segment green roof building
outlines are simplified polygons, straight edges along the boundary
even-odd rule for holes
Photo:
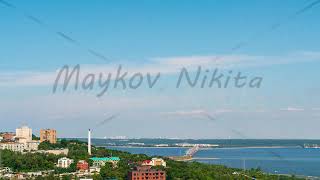
[[[106,163],[112,163],[113,167],[116,167],[118,162],[119,160],[120,162],[120,158],[118,157],[93,157],[89,159],[93,161],[93,166],[98,167],[105,166]]]

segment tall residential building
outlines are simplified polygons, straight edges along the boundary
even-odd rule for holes
[[[40,142],[48,141],[49,142],[53,144],[55,144],[57,141],[57,137],[56,130],[52,129],[41,129],[40,132]]]
[[[32,129],[26,126],[22,126],[21,128],[17,128],[16,131],[16,138],[18,138],[20,142],[27,142],[32,141]]]
[[[146,180],[147,179],[151,179],[166,180],[166,172],[161,170],[157,170],[151,169],[151,166],[143,166],[141,167],[136,167],[136,169],[129,172],[128,173],[128,180],[135,180],[142,179]]]

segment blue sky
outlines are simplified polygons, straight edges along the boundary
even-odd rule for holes
[[[320,114],[320,87],[318,82],[320,59],[319,38],[320,26],[318,22],[320,15],[319,4],[298,15],[288,19],[296,12],[314,2],[310,0],[304,1],[247,1],[217,0],[183,1],[173,0],[135,1],[123,0],[117,1],[85,0],[61,1],[29,1],[7,0],[17,8],[11,8],[0,3],[0,43],[0,118],[2,131],[12,130],[23,124],[29,124],[37,133],[41,127],[58,129],[59,137],[83,137],[87,128],[94,128],[94,137],[125,135],[129,137],[231,138],[317,138]],[[158,83],[151,89],[144,86],[134,90],[110,89],[100,98],[95,97],[100,88],[96,85],[92,91],[74,91],[70,89],[66,92],[52,93],[52,87],[58,70],[65,64],[72,66],[80,63],[82,74],[115,72],[119,64],[130,73],[137,72],[155,74],[160,71],[161,75]],[[175,87],[179,74],[179,69],[185,67],[194,73],[197,66],[213,71],[216,67],[225,74],[230,70],[241,73],[252,78],[256,76],[264,77],[260,88],[207,88]],[[112,114],[119,114],[115,119],[102,126],[95,126]],[[110,61],[105,61],[89,53],[86,49],[91,49],[107,57]],[[77,41],[76,45],[55,33],[61,32]],[[216,117],[216,121],[207,120],[204,114],[209,114]],[[242,42],[247,42],[234,52],[231,48]],[[27,17],[35,17],[45,24],[41,25]],[[278,28],[271,30],[272,25],[280,23]],[[243,132],[241,136],[232,130]]]

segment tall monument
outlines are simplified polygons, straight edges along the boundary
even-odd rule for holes
[[[91,131],[89,128],[88,133],[88,154],[91,155]]]

